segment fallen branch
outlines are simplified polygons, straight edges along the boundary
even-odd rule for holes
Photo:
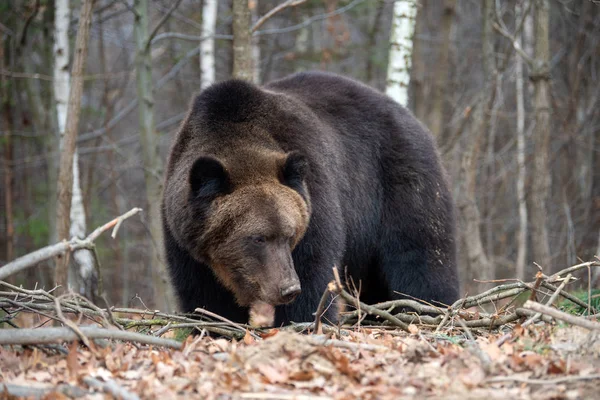
[[[509,382],[518,382],[527,384],[546,385],[554,385],[564,383],[574,382],[588,380],[600,380],[600,374],[596,375],[592,375],[570,376],[562,377],[554,379],[550,379],[546,380],[542,379],[532,379],[526,378],[519,376],[507,376],[503,377],[501,376],[489,378],[485,381],[488,383]]]
[[[43,398],[64,398],[60,396],[48,396],[55,393],[60,394],[69,398],[79,398],[88,395],[88,393],[79,387],[73,386],[66,384],[62,384],[55,386],[50,385],[42,387],[25,386],[21,385],[6,383],[0,383],[0,394],[2,399],[6,399],[19,398],[34,398],[38,399]]]
[[[563,312],[554,308],[530,301],[526,301],[523,308],[534,310],[532,311],[550,316],[555,319],[561,320],[570,324],[578,326],[585,328],[589,330],[600,331],[600,323],[592,321]]]
[[[41,262],[63,254],[67,252],[72,252],[79,249],[87,249],[92,250],[94,247],[94,241],[105,231],[113,227],[118,227],[122,221],[140,212],[141,208],[135,208],[121,216],[114,219],[108,223],[100,227],[95,230],[83,240],[77,238],[73,238],[69,241],[65,241],[52,245],[43,248],[18,258],[0,268],[0,280],[3,280],[12,275],[18,272],[38,264]]]
[[[335,266],[333,270],[336,279],[329,284],[333,284],[332,288],[334,293],[342,297],[347,302],[360,308],[364,312],[371,315],[376,315],[388,321],[394,325],[399,327],[409,333],[408,325],[388,312],[359,301],[347,292],[343,288],[339,279],[339,275]]]
[[[50,328],[24,329],[0,329],[0,345],[28,345],[45,344],[79,340],[78,336],[71,328],[57,327],[48,327]],[[94,327],[84,326],[79,328],[83,335],[89,339],[109,339],[126,341],[178,349],[182,349],[182,343],[178,342],[174,340],[158,338],[133,332],[124,331]]]
[[[108,380],[104,382],[89,376],[83,378],[83,382],[85,382],[88,386],[99,389],[106,393],[110,394],[116,398],[124,400],[139,400],[139,397],[135,394],[129,392],[120,386],[112,380]]]

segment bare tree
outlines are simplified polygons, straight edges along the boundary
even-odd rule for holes
[[[489,110],[488,105],[492,103],[492,91],[494,79],[492,75],[495,69],[494,64],[494,53],[492,23],[494,0],[484,0],[482,7],[483,21],[482,34],[483,70],[485,87],[482,101],[479,101],[477,112],[478,117],[476,123],[477,129],[470,128],[463,136],[463,141],[460,174],[461,187],[458,199],[458,205],[464,230],[463,239],[464,245],[467,251],[467,271],[466,275],[469,279],[473,275],[482,279],[494,279],[494,273],[492,264],[487,256],[481,240],[481,219],[476,197],[476,192],[478,165],[478,160],[483,139],[488,132],[489,126]],[[475,275],[475,271],[480,272]]]
[[[524,93],[523,70],[523,60],[518,54],[515,61],[516,88],[517,132],[517,162],[518,170],[516,184],[517,182],[517,198],[519,214],[519,228],[517,242],[516,274],[518,279],[525,280],[527,253],[527,239],[528,231],[527,208],[525,192],[526,171],[525,158],[525,116]],[[518,22],[523,16],[523,12],[521,4],[518,1],[515,7],[515,18]],[[521,34],[517,33],[517,45],[522,46]]]
[[[149,18],[148,16],[148,0],[134,0],[134,7],[135,18],[134,23],[134,33],[136,45],[136,72],[139,120],[139,132],[142,151],[146,192],[146,207],[148,219],[148,226],[152,242],[153,252],[150,265],[156,306],[169,312],[175,305],[172,292],[170,288],[164,257],[163,241],[161,221],[160,200],[162,196],[162,186],[163,164],[159,151],[159,132],[155,129],[154,118],[154,106],[152,69],[150,48],[150,42],[160,26],[179,3],[178,0],[153,30],[153,34],[148,33]]]
[[[13,209],[13,167],[12,169],[13,157],[12,128],[12,118],[11,103],[7,79],[4,75],[0,75],[0,101],[1,113],[3,121],[3,129],[5,133],[3,136],[4,158],[4,201],[6,244],[6,259],[9,261],[14,258],[14,232]],[[6,57],[4,52],[5,46],[6,35],[2,34],[0,42],[0,69],[5,70],[5,61]]]
[[[446,99],[445,92],[449,75],[449,63],[450,59],[449,55],[451,40],[451,33],[455,17],[456,0],[445,0],[440,34],[442,42],[435,68],[435,72],[433,82],[433,94],[431,111],[428,120],[428,127],[437,139],[438,143],[442,143],[442,137],[444,129],[444,107]]]
[[[64,141],[65,130],[69,97],[70,80],[69,65],[69,41],[68,32],[70,17],[69,0],[57,0],[55,14],[54,69],[54,78],[53,82],[58,126],[59,130],[61,147]],[[89,249],[81,249],[73,254],[74,263],[69,264],[76,268],[69,268],[69,285],[76,288],[77,292],[82,294],[89,298],[93,298],[93,287],[95,278],[96,280],[93,256]],[[70,215],[70,225],[69,236],[83,239],[86,234],[86,218],[80,181],[79,161],[77,148],[75,148],[73,158],[73,182]]]
[[[549,61],[550,57],[549,38],[549,0],[535,0],[535,37],[534,58],[530,78],[533,82],[534,90],[534,104],[535,126],[533,137],[534,156],[533,175],[530,201],[533,258],[539,264],[546,267],[550,267],[550,254],[547,223],[547,203],[551,179],[551,173],[549,169],[549,140],[551,127],[550,78]]]
[[[405,106],[408,104],[408,87],[410,80],[410,72],[412,53],[412,46],[414,33],[417,8],[417,4],[416,0],[404,0],[395,2],[394,7],[394,20],[392,29],[390,53],[389,57],[386,93],[399,103]]]
[[[83,0],[79,21],[79,25],[75,45],[75,55],[71,77],[71,81],[64,138],[62,142],[57,190],[58,194],[57,213],[57,236],[59,240],[69,239],[73,180],[73,163],[76,145],[83,87],[83,80],[84,66],[86,61],[88,40],[92,15],[93,0]],[[58,263],[55,277],[56,283],[65,287],[68,283],[68,265],[66,258]]]
[[[251,20],[251,13],[249,7],[248,0],[233,0],[232,10],[233,14],[233,77],[236,78],[250,81],[254,78],[252,51]]]

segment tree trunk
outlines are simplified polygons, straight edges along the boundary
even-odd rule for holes
[[[386,94],[402,105],[408,106],[408,86],[410,82],[410,73],[412,53],[413,39],[415,27],[415,20],[417,8],[417,4],[416,0],[407,0],[394,2],[394,21],[392,27],[391,40],[391,44],[389,56]]]
[[[449,72],[449,54],[451,39],[451,33],[455,17],[456,0],[445,0],[442,21],[442,28],[440,34],[442,42],[435,68],[435,73],[433,83],[433,91],[431,111],[428,124],[429,128],[436,138],[439,144],[443,143],[444,122],[446,94],[446,89]]]
[[[253,82],[257,84],[261,84],[261,73],[260,62],[261,58],[260,41],[260,36],[251,35],[251,40],[252,45],[253,77]],[[260,17],[258,4],[258,0],[250,0],[249,3],[250,4],[251,22],[252,26],[257,22]]]
[[[459,210],[461,214],[461,221],[464,225],[464,234],[463,241],[468,254],[467,267],[469,272],[467,278],[477,277],[483,280],[492,280],[495,276],[493,266],[485,252],[481,238],[481,218],[476,199],[476,188],[479,156],[483,139],[489,130],[490,112],[490,106],[493,102],[495,84],[495,80],[493,76],[495,68],[492,28],[494,0],[485,0],[483,4],[483,36],[482,40],[484,88],[483,98],[477,109],[476,129],[471,128],[463,138],[463,149],[461,164],[461,188],[459,196]]]
[[[57,211],[57,236],[59,240],[69,239],[73,178],[73,164],[80,113],[80,109],[83,86],[83,75],[87,52],[87,47],[92,14],[93,0],[84,0],[82,4],[75,46],[75,53],[68,104],[64,138],[62,144],[59,167],[59,172],[57,190],[58,194]],[[55,274],[56,283],[65,287],[68,283],[68,264],[65,259],[59,261]]]
[[[215,39],[213,38],[202,40],[201,45],[200,59],[201,75],[201,89],[204,89],[215,82]],[[202,36],[206,37],[214,35],[215,31],[217,16],[217,11],[218,7],[217,0],[205,0],[202,12]]]
[[[525,145],[525,116],[524,93],[523,70],[523,61],[520,55],[516,54],[515,68],[516,80],[517,142],[517,198],[519,218],[519,226],[517,243],[516,278],[522,280],[526,280],[527,240],[528,230],[527,209],[525,191],[526,172],[525,159],[526,154]],[[521,5],[518,2],[515,7],[515,20],[521,20],[523,12]],[[517,39],[518,45],[522,47],[521,34]]]
[[[248,81],[252,81],[254,76],[253,70],[251,30],[250,23],[251,19],[251,15],[248,3],[248,0],[233,0],[232,10],[233,14],[233,77],[239,79]]]
[[[68,32],[70,16],[69,0],[57,0],[54,25],[55,29],[54,58],[54,91],[58,126],[59,130],[61,147],[64,143],[65,128],[67,120],[67,111],[69,99],[70,82],[69,65],[69,41]],[[74,287],[77,292],[92,300],[94,296],[94,283],[97,278],[94,268],[94,260],[91,251],[84,248],[74,253],[68,280],[70,286]],[[70,222],[69,237],[77,237],[83,239],[86,233],[86,218],[80,182],[80,173],[78,159],[77,148],[75,148],[73,158],[73,181],[70,214]]]
[[[4,124],[3,128],[5,132],[3,136],[4,158],[4,201],[6,245],[6,260],[11,262],[14,258],[14,241],[13,204],[13,155],[12,132],[12,119],[11,100],[9,92],[9,84],[4,74],[0,75],[0,101]],[[8,63],[4,62],[7,58],[4,51],[10,46],[5,46],[5,37],[3,34],[0,43],[0,69],[5,70]]]
[[[428,85],[425,79],[426,64],[425,61],[425,45],[422,38],[427,31],[426,27],[427,23],[427,11],[428,4],[427,0],[421,0],[418,9],[415,22],[415,31],[413,41],[413,46],[411,68],[411,97],[410,102],[413,112],[418,119],[428,125],[427,121],[428,113],[428,100],[427,91]]]
[[[534,103],[535,127],[533,140],[534,156],[533,174],[531,196],[531,222],[533,257],[534,261],[546,268],[546,271],[551,272],[549,243],[546,216],[548,211],[547,206],[548,195],[551,182],[551,174],[548,160],[550,124],[550,100],[549,41],[549,0],[535,0],[535,44],[534,51],[535,57],[531,77],[534,87]]]
[[[174,306],[164,259],[160,206],[162,194],[162,184],[163,166],[159,151],[159,135],[154,126],[154,113],[153,86],[150,48],[147,44],[148,38],[148,0],[134,0],[134,8],[136,13],[134,27],[134,32],[137,50],[136,57],[136,71],[140,132],[146,190],[146,207],[148,220],[148,227],[151,237],[151,244],[153,249],[151,261],[151,271],[155,303],[158,308],[170,312]]]

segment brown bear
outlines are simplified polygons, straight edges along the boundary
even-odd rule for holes
[[[162,207],[165,247],[171,279],[184,313],[202,307],[237,322],[248,322],[250,305],[260,304],[275,307],[275,324],[311,321],[327,284],[333,277],[332,267],[338,267],[341,275],[350,277],[361,290],[360,300],[371,303],[409,296],[443,304],[451,304],[458,296],[453,202],[442,166],[431,135],[410,112],[390,98],[359,82],[330,73],[309,72],[296,74],[260,87],[244,81],[232,80],[212,85],[195,98],[172,146],[167,167]],[[337,319],[336,307],[330,307],[326,316],[332,323]]]

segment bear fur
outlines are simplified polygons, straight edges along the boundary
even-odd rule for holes
[[[267,303],[275,306],[275,325],[313,320],[320,298],[333,276],[332,267],[337,266],[341,276],[350,278],[361,291],[360,299],[369,304],[408,296],[449,305],[458,298],[454,207],[448,183],[431,135],[409,111],[378,91],[351,79],[328,73],[308,72],[295,74],[260,87],[243,81],[232,80],[212,85],[195,98],[172,146],[167,166],[162,207],[165,247],[169,272],[183,312],[191,312],[199,306],[237,322],[247,322],[252,304]],[[330,307],[325,317],[332,321],[337,319],[337,307]]]

